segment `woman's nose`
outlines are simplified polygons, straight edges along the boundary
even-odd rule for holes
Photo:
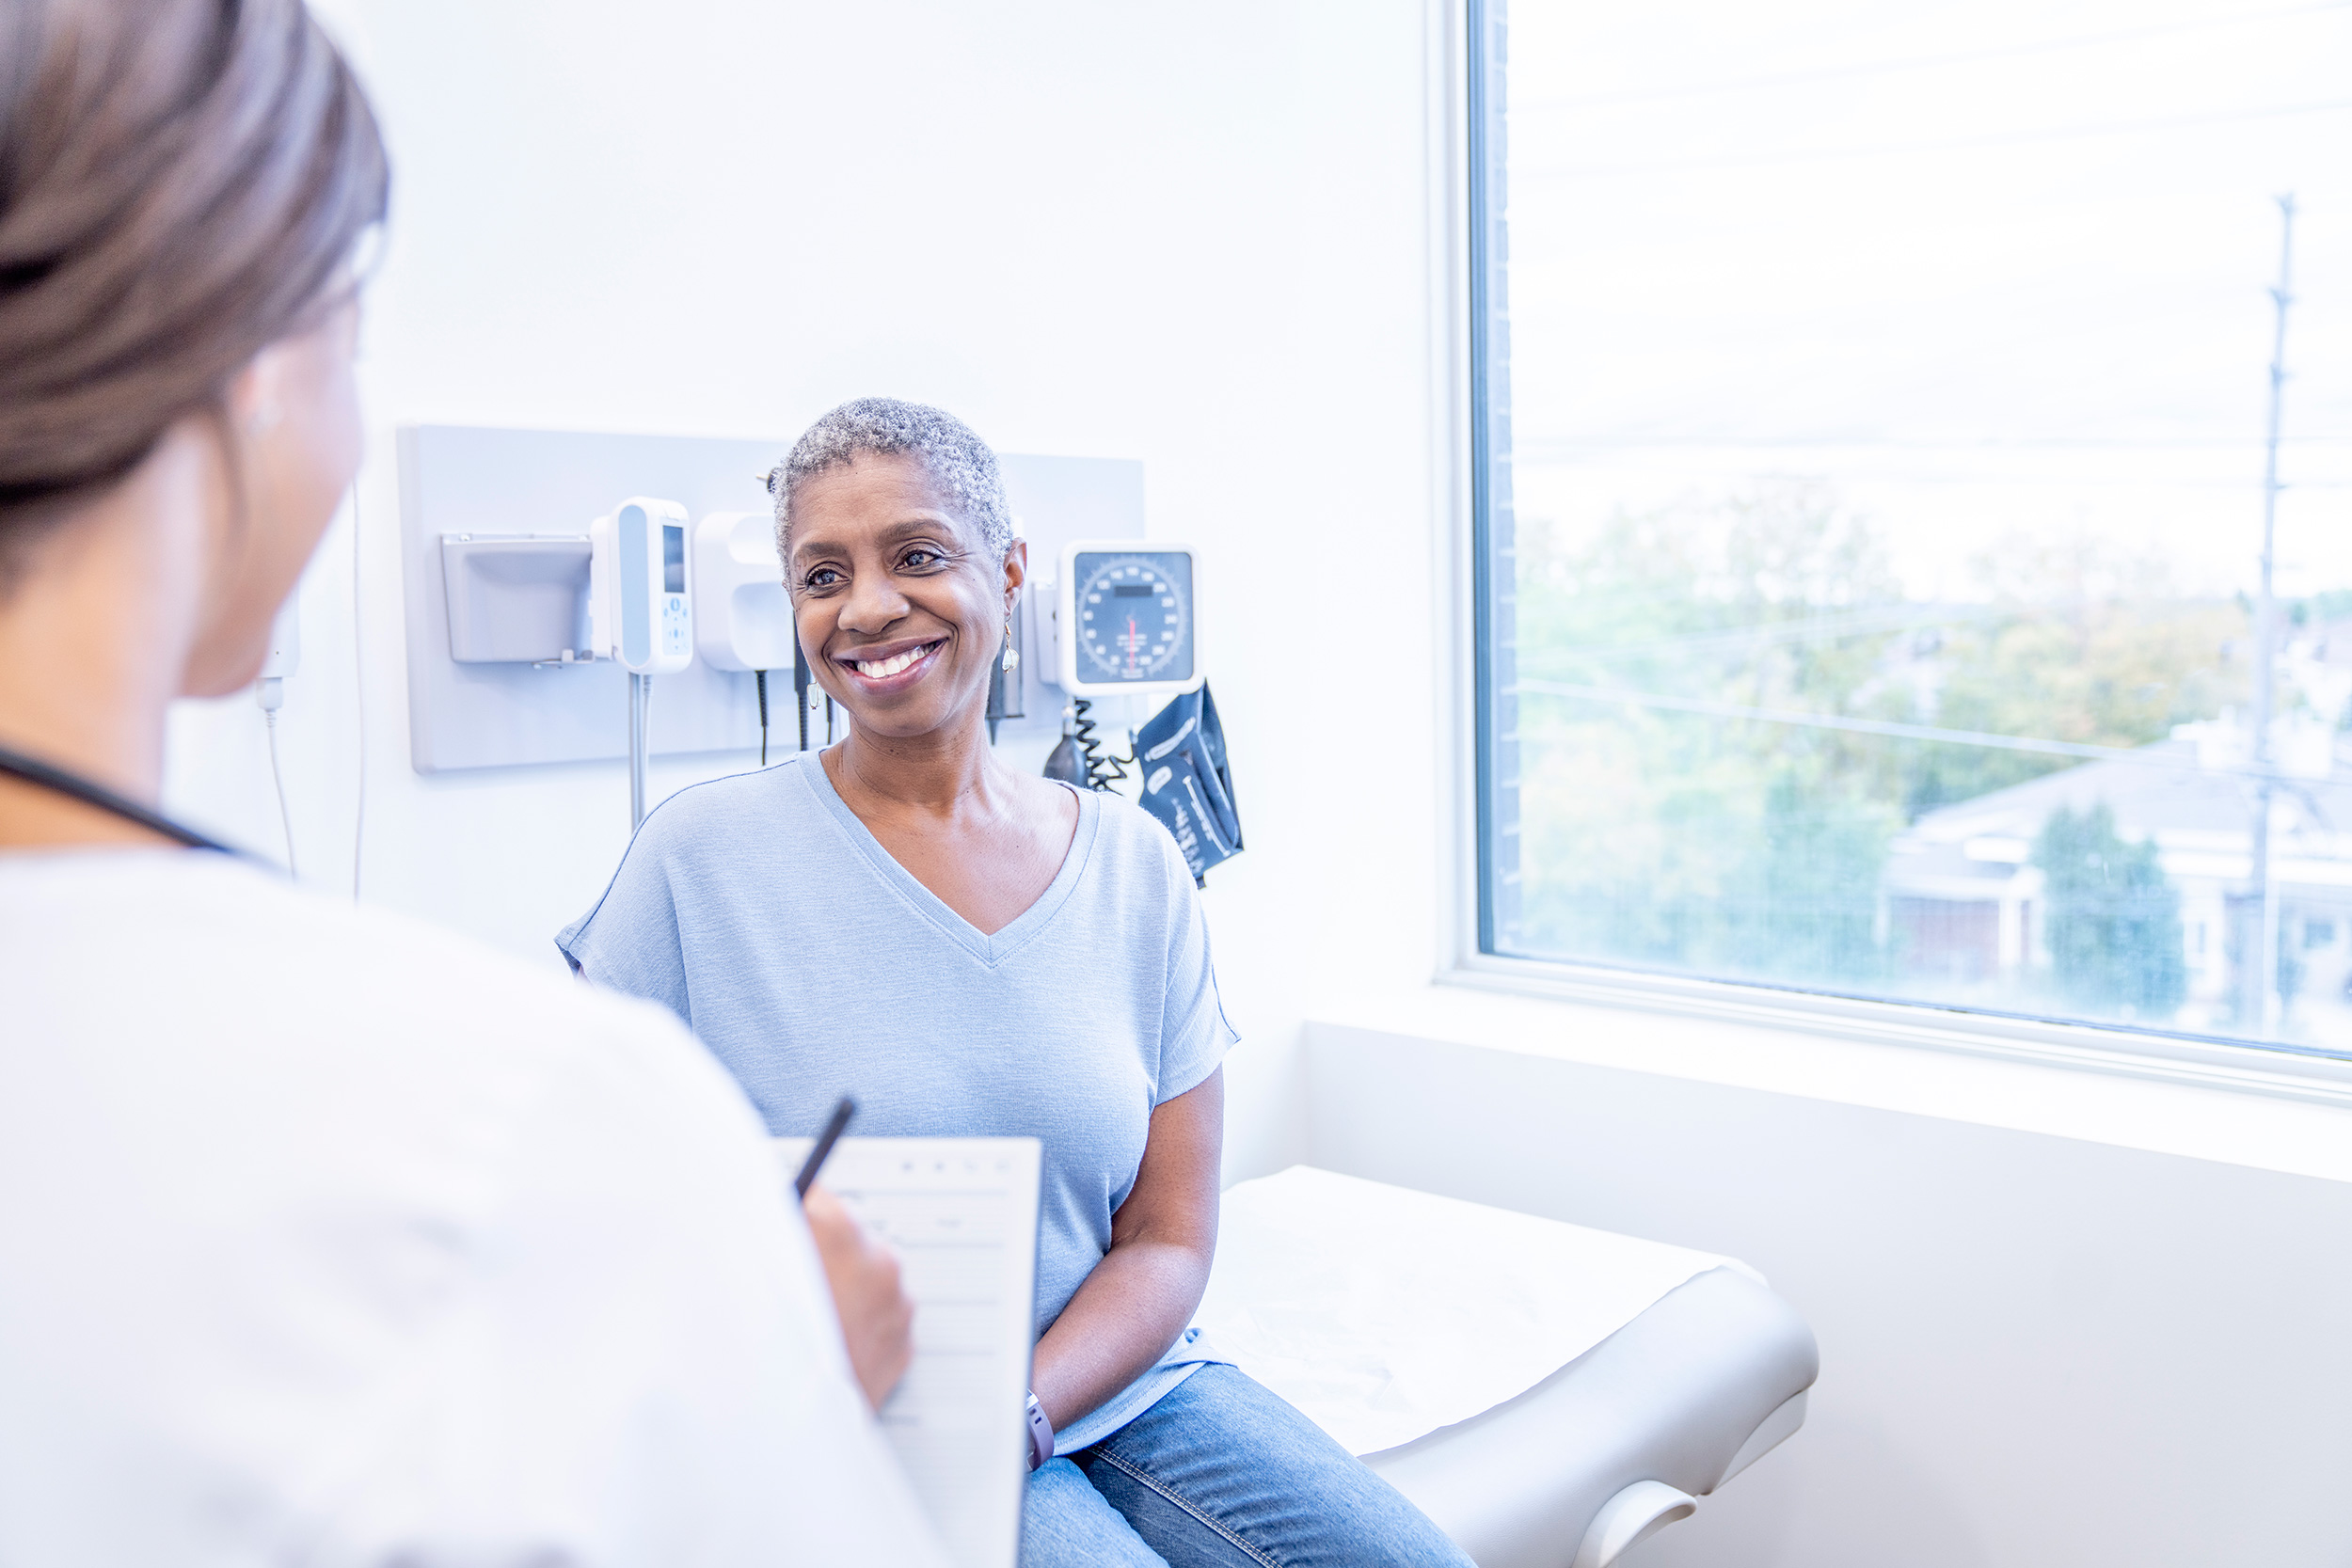
[[[908,613],[911,607],[903,594],[882,574],[860,574],[852,582],[843,603],[836,622],[843,629],[866,634],[882,631]]]

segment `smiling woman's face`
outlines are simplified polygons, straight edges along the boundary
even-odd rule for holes
[[[1023,578],[1025,551],[1017,541],[1007,560],[995,561],[975,530],[951,512],[922,465],[913,457],[864,454],[801,483],[792,499],[788,582],[801,642],[824,690],[848,708],[858,729],[875,736],[910,737],[977,723],[984,712],[993,663],[999,657],[1010,604]]]

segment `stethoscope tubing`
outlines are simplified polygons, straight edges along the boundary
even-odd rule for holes
[[[241,852],[118,794],[87,778],[37,758],[0,746],[0,774],[10,775],[56,794],[66,796],[147,829],[187,847],[238,856]]]

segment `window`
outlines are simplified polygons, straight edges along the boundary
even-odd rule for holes
[[[1470,2],[1470,332],[1477,621],[1480,946],[1489,953],[2036,1017],[2100,1021],[2352,1055],[2352,8],[2216,0],[2004,0],[1891,7],[1843,0],[1671,0],[1617,8]],[[2273,303],[2292,232],[2289,303]]]

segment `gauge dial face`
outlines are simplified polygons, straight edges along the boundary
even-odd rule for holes
[[[1080,552],[1074,560],[1077,674],[1081,681],[1105,683],[1189,681],[1194,664],[1191,556],[1181,551],[1106,554]]]

